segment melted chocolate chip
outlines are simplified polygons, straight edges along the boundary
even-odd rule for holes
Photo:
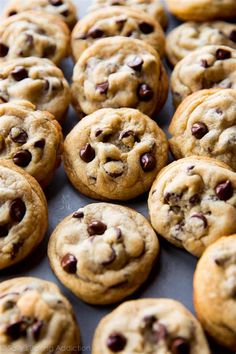
[[[94,39],[96,39],[100,38],[104,35],[104,31],[98,28],[93,28],[95,29],[91,29],[88,33],[88,36]]]
[[[109,85],[108,81],[105,81],[105,82],[97,84],[96,85],[96,90],[100,91],[99,92],[99,93],[104,94],[106,94],[108,90],[109,86]]]
[[[23,245],[24,242],[22,241],[18,241],[20,242],[13,243],[12,248],[11,254],[11,258],[14,259]]]
[[[6,237],[8,234],[9,229],[9,225],[7,224],[3,224],[5,225],[0,225],[0,238],[2,237]]]
[[[147,315],[149,316],[145,316],[143,319],[143,323],[144,321],[145,327],[146,327],[151,329],[154,323],[158,321],[157,320],[156,316],[152,315]]]
[[[215,111],[218,115],[222,115],[223,113],[221,109],[219,108],[218,107]]]
[[[26,143],[26,142],[28,138],[28,134],[21,128],[16,127],[12,127],[9,134],[12,141],[15,141],[13,142],[22,144]]]
[[[9,47],[2,43],[0,43],[0,57],[4,57],[8,54],[9,48]]]
[[[161,340],[167,337],[167,331],[166,327],[162,324],[161,323],[157,323],[157,324],[152,327],[154,327],[153,330],[153,340],[157,343]]]
[[[141,71],[143,63],[143,59],[141,57],[137,56],[135,56],[132,61],[128,62],[128,66],[134,70],[137,71]]]
[[[18,321],[18,322],[13,323],[8,326],[7,326],[5,334],[13,340],[16,340],[20,338],[21,336],[25,335],[25,330],[23,330],[23,323],[22,321]]]
[[[41,330],[43,326],[43,321],[39,320],[35,322],[31,327],[32,333],[35,340],[36,342],[39,339]]]
[[[32,154],[27,150],[19,150],[13,157],[13,162],[18,166],[23,167],[27,167],[31,161],[32,159]]]
[[[84,215],[83,211],[79,210],[77,210],[77,211],[73,213],[73,218],[77,218],[80,219],[84,217]]]
[[[96,235],[100,235],[104,234],[105,230],[106,232],[107,226],[107,225],[100,221],[95,220],[93,221],[89,224],[87,229],[90,236]]]
[[[235,44],[236,42],[236,30],[232,30],[232,31],[229,36],[230,40],[234,42]]]
[[[111,334],[110,335],[107,340],[107,347],[113,352],[117,352],[122,351],[125,347],[127,343],[127,340],[123,334],[116,332],[115,332]]]
[[[231,52],[227,50],[223,49],[218,49],[216,52],[216,59],[219,60],[225,60],[230,58],[231,56]]]
[[[69,253],[67,253],[62,259],[61,261],[61,265],[64,271],[66,271],[68,273],[72,274],[76,273],[77,267],[77,260],[75,256]]]
[[[127,138],[131,136],[133,136],[136,134],[131,130],[126,130],[122,132],[121,131],[119,138],[121,141],[123,138]]]
[[[54,6],[61,6],[63,3],[63,1],[61,0],[49,0],[50,4]]]
[[[26,208],[25,204],[22,199],[18,198],[14,200],[10,203],[10,215],[13,220],[17,222],[20,222],[24,217],[26,212]]]
[[[177,339],[174,339],[171,345],[171,353],[176,354],[190,354],[190,345],[188,341],[184,339],[180,338],[175,338]]]
[[[105,266],[109,265],[109,264],[113,263],[113,262],[116,258],[116,253],[112,247],[112,251],[108,259],[107,260],[102,262],[102,265]]]
[[[9,12],[8,15],[9,16],[13,16],[17,14],[17,11],[13,10]]]
[[[149,34],[153,32],[154,30],[153,24],[152,26],[150,23],[145,22],[141,22],[139,25],[139,28],[141,32],[145,34]]]
[[[140,84],[138,87],[137,94],[140,100],[143,101],[148,101],[152,99],[153,95],[153,91],[149,85],[145,84]]]
[[[194,214],[190,217],[193,218],[197,218],[201,220],[202,220],[204,227],[205,228],[207,228],[208,224],[208,222],[205,216],[201,213],[198,213]]]
[[[55,55],[56,49],[56,45],[54,44],[50,44],[46,46],[45,47],[43,51],[43,57],[50,57],[54,55]]]
[[[46,144],[45,139],[40,139],[42,140],[39,140],[34,143],[34,147],[37,148],[43,149],[45,146],[45,142]]]
[[[66,11],[61,12],[61,15],[65,17],[68,17],[70,13],[69,10],[64,10]]]
[[[145,172],[149,172],[154,170],[156,166],[156,158],[150,153],[146,153],[142,155],[140,159],[140,163],[142,168]]]
[[[80,153],[80,157],[84,162],[88,163],[92,161],[95,157],[95,151],[89,143],[87,144],[86,144],[84,148],[81,149],[79,155]]]
[[[191,198],[190,196],[189,203],[193,205],[194,205],[199,203],[200,201],[200,196],[198,194],[194,194]]]
[[[206,125],[205,124],[201,122],[197,122],[192,125],[191,132],[192,134],[195,138],[200,140],[202,137],[208,133],[208,129]]]
[[[20,66],[16,67],[11,73],[12,78],[13,77],[15,81],[20,81],[26,78],[28,78],[28,73],[26,69],[22,66]]]
[[[215,192],[217,196],[220,200],[224,200],[225,201],[231,198],[233,194],[233,190],[232,183],[228,180],[223,182],[222,182],[218,184],[215,188]]]
[[[95,132],[95,137],[96,137],[100,136],[103,132],[103,130],[101,129],[97,129]]]
[[[207,60],[203,59],[201,61],[201,66],[205,68],[208,68],[209,66]]]

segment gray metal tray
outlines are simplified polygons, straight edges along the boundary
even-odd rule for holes
[[[85,205],[95,201],[84,196],[75,190],[69,182],[66,176],[62,166],[57,171],[52,182],[45,192],[47,197],[49,210],[49,228],[45,239],[32,255],[17,265],[0,273],[0,281],[21,276],[32,276],[37,277],[57,283],[63,292],[73,305],[81,329],[82,345],[81,353],[86,354],[91,353],[91,345],[94,331],[100,319],[114,309],[118,305],[101,307],[88,305],[81,301],[65,288],[59,282],[52,272],[50,268],[47,256],[47,244],[49,236],[58,223],[66,216],[70,213]],[[132,299],[153,297],[164,297],[176,299],[184,304],[190,311],[194,312],[192,301],[192,283],[193,273],[196,265],[197,259],[186,252],[176,248],[161,239],[161,251],[159,260],[147,282],[130,298]],[[173,114],[173,108],[170,95],[164,108],[156,118],[156,120],[160,127],[166,131]],[[147,217],[147,194],[125,204],[140,212]],[[75,113],[71,107],[68,116],[63,128],[65,136],[78,121]],[[90,2],[86,0],[74,0],[74,3],[78,6],[80,18],[85,15]],[[69,59],[64,61],[62,68],[68,80],[70,81],[73,69],[73,62]],[[230,354],[226,350],[212,344],[212,354]],[[177,25],[178,21],[169,15],[169,24],[168,31]],[[7,0],[0,0],[0,13],[3,9]],[[167,64],[166,67],[170,74],[170,69]]]

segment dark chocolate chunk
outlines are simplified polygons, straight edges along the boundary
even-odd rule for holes
[[[80,219],[84,217],[84,215],[83,211],[79,210],[77,210],[77,211],[73,213],[73,218],[77,218]]]
[[[227,50],[223,49],[218,49],[216,52],[216,59],[219,60],[225,60],[230,58],[231,56],[231,52]]]
[[[26,208],[25,204],[23,200],[19,198],[15,199],[10,203],[10,215],[13,220],[17,222],[20,222],[24,217],[26,212]]]
[[[118,332],[111,333],[107,340],[107,347],[113,352],[117,352],[122,351],[125,347],[127,343],[127,340],[123,334]]]
[[[174,339],[171,345],[171,353],[176,354],[190,354],[190,345],[188,341],[182,338],[177,338],[175,339]]]
[[[61,15],[65,17],[68,17],[70,13],[69,10],[64,10],[66,11],[61,12]]]
[[[16,340],[25,335],[25,332],[22,327],[23,327],[23,323],[22,321],[18,321],[14,323],[13,323],[8,326],[7,326],[5,334],[13,340]]]
[[[28,135],[22,128],[16,127],[12,127],[9,134],[12,141],[16,142],[14,143],[18,143],[22,144],[26,143],[27,139],[28,139]]]
[[[18,166],[23,167],[27,167],[31,161],[32,159],[32,154],[27,150],[19,150],[13,157],[13,162]]]
[[[141,32],[145,34],[149,34],[153,32],[154,30],[154,28],[152,24],[146,22],[142,22],[139,24],[139,28]]]
[[[13,10],[11,10],[8,14],[8,16],[13,16],[17,14],[17,11]]]
[[[225,201],[231,198],[233,194],[233,189],[232,184],[229,180],[219,183],[215,188],[215,192],[217,196],[220,200],[224,200]]]
[[[34,147],[37,148],[43,149],[45,146],[45,142],[46,144],[45,139],[41,139],[39,140],[34,143]]]
[[[61,6],[63,3],[63,1],[61,0],[49,0],[50,4],[54,6]]]
[[[96,85],[96,90],[100,91],[99,92],[99,93],[104,94],[106,94],[108,90],[109,86],[109,85],[108,81],[105,81],[105,82],[97,84]]]
[[[15,67],[15,69],[11,72],[11,76],[13,77],[15,81],[20,81],[26,79],[24,78],[28,78],[28,71],[22,66],[17,66],[19,67]]]
[[[140,100],[143,101],[148,101],[152,99],[153,95],[153,91],[150,86],[144,83],[138,86],[137,94]]]
[[[76,273],[77,267],[77,260],[75,256],[69,253],[68,253],[62,258],[61,263],[61,265],[65,272],[72,274]]]
[[[193,124],[191,130],[192,135],[197,139],[201,139],[202,137],[208,133],[208,129],[206,125],[204,123],[200,122],[197,122]]]
[[[92,161],[95,157],[95,151],[89,143],[85,145],[85,147],[80,150],[80,157],[84,162],[88,163]]]
[[[96,39],[100,38],[104,35],[104,31],[103,30],[98,28],[93,28],[95,29],[91,29],[88,33],[88,36],[94,39]]]
[[[5,57],[7,55],[9,51],[9,47],[2,43],[0,43],[0,57]]]
[[[4,225],[0,225],[0,238],[5,237],[8,235],[9,229],[9,225],[7,224],[2,224]]]
[[[103,223],[103,222],[96,220],[93,221],[89,224],[87,229],[90,236],[96,235],[100,235],[104,234],[105,230],[106,231],[107,227],[108,226]]]
[[[143,63],[143,59],[141,57],[137,56],[135,56],[132,61],[131,61],[127,63],[129,67],[136,71],[141,71]]]
[[[205,228],[207,228],[208,224],[208,222],[205,216],[201,213],[196,213],[192,215],[191,218],[197,218],[201,220],[202,220],[204,227]]]
[[[142,155],[140,159],[140,163],[142,168],[145,172],[153,171],[155,169],[156,165],[156,158],[150,153],[146,153]]]
[[[232,31],[229,36],[230,40],[234,42],[235,44],[236,42],[236,30],[232,30]]]

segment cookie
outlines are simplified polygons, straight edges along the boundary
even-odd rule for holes
[[[236,15],[236,4],[235,0],[200,0],[202,1],[196,0],[166,0],[169,11],[179,18],[186,21],[200,21],[202,22],[210,20],[223,19],[235,19]]]
[[[157,236],[146,219],[142,215],[127,207],[105,203],[98,203],[88,205],[78,210],[64,219],[57,227],[54,231],[49,241],[48,254],[51,266],[54,272],[61,282],[77,296],[88,303],[101,305],[113,303],[121,300],[134,292],[147,279],[158,253],[159,247]]]
[[[62,120],[67,111],[70,101],[70,88],[61,70],[54,65],[51,60],[33,57],[16,59],[6,62],[0,64],[0,103],[10,102],[18,100],[27,100],[34,104],[37,109],[50,112],[54,115],[57,120]]]
[[[51,60],[56,64],[60,64],[62,59],[69,55],[69,47],[70,33],[68,28],[62,20],[56,16],[34,11],[27,11],[29,12],[24,12],[1,21],[0,28],[0,62],[7,61],[12,59],[28,57],[34,56],[35,57],[47,58]]]
[[[202,89],[219,88],[229,88],[236,89],[236,50],[232,48],[224,46],[210,45],[211,46],[206,46],[196,50],[189,54],[176,65],[171,76],[171,86],[173,97],[173,102],[176,107],[183,101],[183,99],[192,93]]]
[[[66,172],[70,180],[76,188],[84,194],[92,198],[104,200],[127,200],[135,197],[143,193],[149,189],[158,172],[166,165],[168,156],[168,145],[165,135],[155,122],[148,117],[137,110],[126,108],[120,109],[101,109],[82,119],[74,128],[65,139],[64,150],[64,164]]]
[[[168,19],[163,5],[161,1],[159,0],[93,0],[92,4],[89,8],[90,12],[99,10],[103,8],[107,8],[104,11],[104,12],[108,10],[108,7],[113,6],[125,6],[135,10],[142,11],[146,12],[149,17],[153,17],[157,22],[159,22],[164,29],[166,28],[168,23]]]
[[[108,7],[105,12],[104,9],[98,10],[88,15],[78,22],[72,33],[72,40],[71,45],[74,59],[77,61],[85,49],[86,49],[99,39],[106,37],[122,36],[140,39],[151,45],[159,52],[160,56],[164,56],[165,44],[165,37],[162,29],[158,23],[144,12],[133,9],[133,8],[115,6],[113,7]]]
[[[22,169],[16,166],[11,162],[0,159],[0,198],[1,202],[0,207],[0,270],[8,267],[20,261],[30,254],[35,247],[40,243],[43,238],[47,228],[47,205],[45,197],[37,181]]]
[[[235,138],[236,132],[236,90],[232,89],[209,89],[196,92],[186,98],[179,106],[170,124],[169,131],[173,136],[169,141],[172,153],[177,158],[187,157],[193,155],[211,157],[218,159],[228,165],[236,172],[236,161],[235,157],[236,147],[236,142]]]
[[[236,49],[236,24],[231,24],[226,22],[220,21],[216,21],[214,22],[206,22],[202,23],[196,22],[187,22],[177,27],[170,32],[167,37],[166,44],[166,52],[169,62],[173,65],[175,65],[187,55],[191,53],[195,50],[202,47],[209,45],[219,45],[228,46]]]
[[[36,278],[28,277],[21,277],[5,281],[0,283],[0,352],[8,354],[21,353],[35,353],[42,354],[55,352],[61,354],[66,352],[70,354],[75,353],[75,349],[79,348],[79,333],[72,307],[68,301],[61,293],[58,287],[54,284],[50,282]]]
[[[0,105],[0,159],[12,160],[14,164],[22,168],[31,175],[37,179],[42,186],[46,186],[50,181],[56,168],[59,166],[62,152],[62,142],[63,138],[60,125],[50,113],[43,111],[37,111],[33,105],[27,101],[20,101],[16,103],[6,103]]]
[[[219,343],[235,352],[236,348],[236,337],[235,333],[236,321],[236,302],[235,298],[236,280],[236,235],[231,235],[233,236],[224,237],[220,239],[208,248],[198,262],[194,277],[194,303],[198,318],[207,332]]]
[[[142,300],[130,301],[125,302],[108,315],[101,320],[95,332],[92,349],[92,354],[109,354],[117,352],[122,352],[122,354],[139,353],[147,354],[151,353],[160,354],[168,353],[175,354],[210,354],[210,350],[207,343],[204,333],[199,323],[191,313],[180,303],[171,299],[140,299]]]
[[[97,41],[83,52],[74,68],[72,88],[72,102],[78,113],[90,114],[101,108],[119,108],[126,107],[135,108],[150,116],[154,115],[157,111],[161,109],[165,102],[168,90],[168,80],[167,75],[158,53],[148,44],[140,40],[126,37],[117,36],[110,38],[104,38]]]
[[[214,159],[193,156],[179,160],[170,164],[160,172],[155,181],[150,192],[148,203],[151,221],[152,225],[156,231],[170,242],[179,247],[185,248],[189,252],[196,256],[200,256],[207,246],[208,246],[224,235],[229,235],[236,232],[236,174],[223,163]]]
[[[4,10],[3,15],[4,17],[8,17],[13,16],[19,13],[31,10],[36,11],[42,11],[46,14],[51,14],[56,15],[62,20],[72,29],[77,21],[76,8],[71,0],[30,0],[32,1],[26,0],[9,0]]]

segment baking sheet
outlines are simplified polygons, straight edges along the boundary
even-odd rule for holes
[[[60,167],[57,171],[50,185],[45,191],[47,197],[49,210],[49,228],[44,241],[36,250],[33,254],[19,264],[9,269],[0,272],[0,281],[12,278],[18,276],[32,276],[51,281],[59,285],[62,291],[71,302],[75,311],[81,331],[82,343],[81,353],[86,354],[91,353],[91,345],[94,331],[100,319],[114,309],[118,305],[100,307],[88,305],[78,299],[69,291],[61,285],[50,269],[47,257],[47,244],[49,236],[58,223],[66,216],[77,209],[95,201],[84,196],[75,190],[69,182],[62,167]],[[176,299],[185,305],[190,311],[194,312],[192,301],[192,283],[193,273],[196,265],[197,259],[183,250],[178,249],[169,244],[165,241],[161,239],[161,249],[159,260],[153,270],[148,280],[130,299],[145,298],[164,297]],[[164,109],[157,115],[156,120],[160,127],[166,131],[169,123],[173,114],[173,108],[170,95]],[[147,217],[147,194],[125,204],[135,209]],[[64,134],[66,135],[78,121],[75,113],[71,107],[67,119],[63,127]],[[77,6],[80,18],[85,15],[90,2],[86,0],[73,0]],[[73,62],[69,59],[63,62],[62,67],[66,77],[70,81],[73,69]],[[229,352],[212,344],[212,354],[228,354]],[[178,21],[169,15],[169,24],[168,31],[172,28],[178,25]],[[1,13],[8,0],[0,0],[0,11]],[[166,67],[170,73],[168,65]]]

